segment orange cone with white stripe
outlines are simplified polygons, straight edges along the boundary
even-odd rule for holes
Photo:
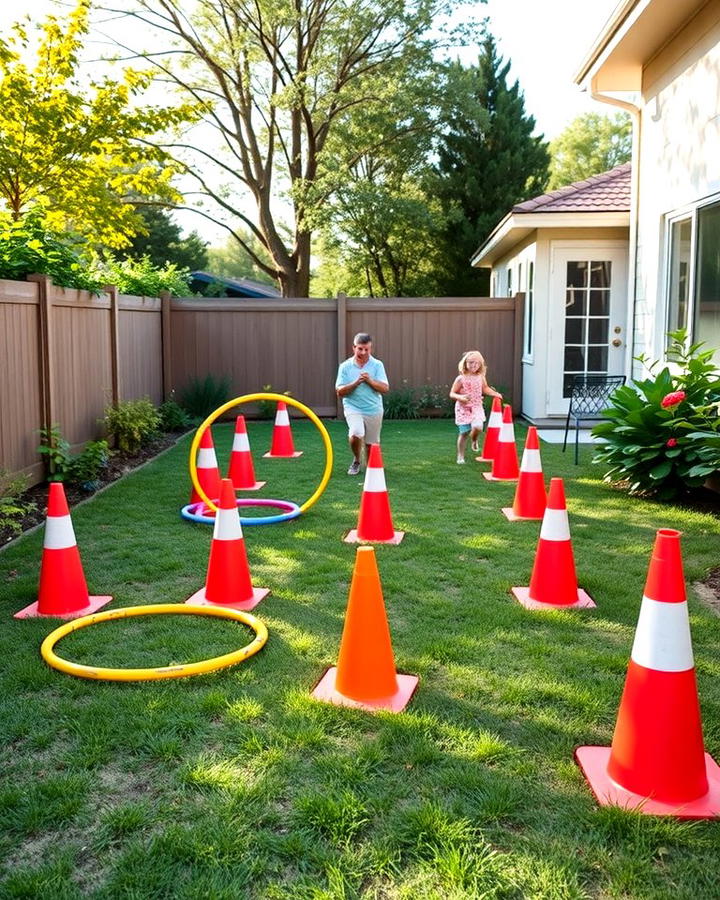
[[[588,608],[596,605],[585,591],[578,587],[565,498],[563,480],[559,478],[552,478],[529,587],[513,587],[512,592],[519,602],[528,609],[568,608]]]
[[[519,473],[518,461],[511,407],[506,405],[503,411],[503,418],[497,445],[495,449],[492,464],[492,469],[490,473],[482,473],[487,480],[514,481],[518,479]]]
[[[210,426],[202,434],[198,450],[196,466],[198,482],[207,495],[209,500],[216,502],[220,494],[220,475]],[[191,504],[204,502],[193,485],[190,502]]]
[[[263,455],[264,457],[271,458],[292,458],[301,456],[303,451],[295,451],[287,406],[284,401],[278,401],[270,451]]]
[[[193,605],[220,605],[243,610],[253,609],[262,599],[270,593],[269,589],[253,587],[250,574],[242,529],[232,482],[228,479],[222,479],[217,513],[216,513],[205,586],[189,598],[185,603]]]
[[[494,457],[503,421],[502,406],[501,401],[499,397],[493,397],[492,405],[487,427],[481,456],[476,457],[476,461],[488,462],[492,462]]]
[[[244,416],[237,415],[235,429],[228,473],[228,477],[233,483],[235,490],[245,490],[252,491],[257,490],[264,486],[266,482],[256,481],[255,477],[254,468]]]
[[[622,697],[611,747],[586,746],[576,749],[575,756],[599,804],[620,806],[651,815],[668,815],[688,819],[720,817],[720,768],[704,748],[680,545],[680,532],[668,528],[657,532]]]
[[[63,486],[60,482],[52,482],[49,487],[48,505],[43,544],[38,601],[14,614],[15,619],[43,616],[50,616],[66,619],[81,617],[94,612],[112,600],[111,596],[90,596],[88,590]]]
[[[530,426],[527,435],[520,468],[519,479],[512,508],[502,508],[502,511],[510,521],[531,520],[539,520],[543,518],[546,506],[546,493],[542,469],[537,431],[536,426]]]
[[[357,551],[337,665],[328,669],[312,692],[313,697],[327,702],[370,710],[382,709],[397,712],[405,708],[417,688],[418,676],[397,674],[382,590],[373,547],[359,547]]]
[[[394,529],[380,448],[379,444],[372,444],[370,449],[359,513],[357,528],[350,531],[344,540],[349,543],[355,543],[363,541],[378,543],[400,544],[405,533]]]

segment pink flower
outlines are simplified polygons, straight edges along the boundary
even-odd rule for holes
[[[662,399],[661,404],[662,408],[667,408],[675,406],[682,402],[686,398],[686,393],[683,391],[676,391],[668,394]]]
[[[678,442],[678,440],[672,437],[666,441],[666,446],[671,448],[676,446]]]

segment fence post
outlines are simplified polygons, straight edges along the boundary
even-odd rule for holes
[[[52,292],[53,284],[50,278],[45,275],[36,274],[27,276],[27,280],[38,284],[39,316],[38,345],[39,353],[39,372],[42,418],[41,427],[47,429],[52,427],[54,415],[54,356],[52,344]]]
[[[110,340],[111,362],[111,398],[112,406],[117,408],[120,401],[120,371],[119,336],[119,307],[118,290],[116,285],[107,285],[102,288],[110,297]]]
[[[515,294],[514,323],[514,337],[513,342],[514,346],[513,363],[513,383],[512,387],[513,397],[514,415],[519,415],[522,410],[522,367],[524,328],[524,314],[525,296],[524,292],[519,292]]]
[[[167,400],[172,390],[172,372],[171,319],[171,296],[169,291],[161,291],[159,295],[161,302],[161,344],[162,366],[162,380],[163,400]]]
[[[345,293],[338,293],[336,302],[337,324],[337,346],[338,366],[345,358],[347,343],[347,297]],[[343,408],[342,399],[336,395],[336,414],[338,418],[342,419],[343,415]]]

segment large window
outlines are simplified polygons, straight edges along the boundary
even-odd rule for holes
[[[674,331],[680,329],[687,329],[688,325],[689,280],[691,252],[691,219],[686,219],[672,222],[670,236],[670,265],[668,319],[668,331]]]

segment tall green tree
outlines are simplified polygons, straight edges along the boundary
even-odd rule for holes
[[[183,237],[181,229],[166,210],[152,206],[141,206],[136,209],[142,221],[142,232],[136,233],[122,253],[121,257],[139,259],[147,256],[153,265],[161,268],[169,262],[180,268],[194,270],[204,270],[208,263],[208,249],[207,244],[194,229],[189,235]]]
[[[487,274],[470,266],[470,257],[513,205],[542,192],[547,184],[549,156],[543,137],[535,135],[535,119],[525,112],[524,98],[518,83],[508,84],[509,63],[498,56],[493,38],[489,34],[484,41],[477,66],[466,68],[457,63],[452,66],[448,76],[457,83],[453,94],[455,106],[439,145],[435,193],[442,203],[448,223],[443,238],[445,294],[456,296],[486,295],[488,291]]]
[[[131,200],[141,197],[178,201],[179,195],[170,182],[177,171],[166,152],[147,143],[148,139],[186,119],[191,109],[182,105],[167,109],[140,105],[140,98],[152,80],[149,73],[126,69],[118,81],[107,77],[81,85],[79,54],[88,31],[89,0],[81,0],[62,22],[52,15],[37,27],[40,36],[34,41],[28,26],[17,23],[6,38],[0,38],[0,203],[9,217],[16,222],[30,209],[41,209],[48,227],[92,236],[94,242],[118,248],[127,242],[139,223]]]
[[[128,14],[167,37],[174,55],[162,56],[157,45],[149,56],[175,84],[204,109],[204,122],[215,130],[215,138],[177,141],[172,149],[187,162],[187,174],[197,179],[199,191],[213,201],[216,212],[205,212],[223,222],[257,266],[278,281],[284,296],[308,296],[313,232],[326,214],[328,201],[345,182],[349,169],[363,156],[414,127],[402,85],[429,77],[438,47],[449,39],[437,33],[438,21],[458,4],[458,0],[209,0],[192,4],[189,0],[138,0]],[[249,231],[270,256],[270,263],[244,238]],[[290,223],[291,238],[286,240],[280,222]],[[249,213],[248,198],[255,206]]]
[[[548,188],[552,190],[609,170],[630,160],[632,148],[632,119],[627,113],[620,111],[611,116],[594,113],[589,113],[576,117],[559,136],[550,143],[551,164]]]

